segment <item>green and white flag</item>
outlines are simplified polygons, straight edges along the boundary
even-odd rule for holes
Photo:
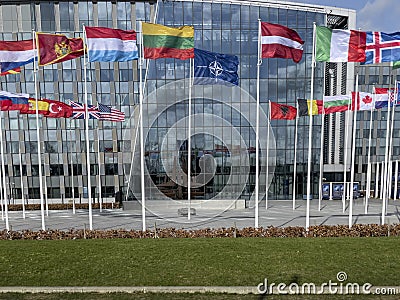
[[[364,62],[366,58],[365,49],[366,51],[366,32],[357,31],[353,30],[331,29],[327,27],[316,26],[316,61],[335,62]]]
[[[352,96],[350,95],[336,95],[334,96],[324,96],[323,99],[324,110],[325,114],[327,114],[346,111],[351,109],[352,100]]]

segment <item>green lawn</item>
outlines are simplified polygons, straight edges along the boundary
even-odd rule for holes
[[[361,284],[368,282],[374,285],[400,285],[400,273],[398,269],[400,258],[398,251],[400,244],[400,237],[381,238],[277,238],[157,239],[66,240],[40,241],[23,240],[0,241],[0,285],[5,286],[177,286],[256,286],[266,278],[271,282],[298,283],[311,282],[318,284],[331,280],[335,282],[337,273],[341,271],[348,273],[348,281]]]

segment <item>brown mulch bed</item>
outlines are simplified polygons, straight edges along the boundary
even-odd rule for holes
[[[83,239],[145,238],[229,238],[252,237],[273,237],[277,238],[298,237],[304,237],[308,238],[319,237],[372,237],[395,236],[400,236],[400,224],[390,225],[366,224],[357,224],[349,228],[345,225],[332,225],[310,226],[307,232],[304,227],[288,227],[282,228],[278,227],[252,228],[251,227],[240,229],[232,227],[228,228],[220,228],[214,229],[210,228],[195,230],[189,230],[170,228],[159,228],[152,230],[143,231],[118,229],[114,230],[95,230],[73,229],[66,231],[57,230],[37,231],[26,230],[22,231],[0,231],[0,240],[60,240]]]

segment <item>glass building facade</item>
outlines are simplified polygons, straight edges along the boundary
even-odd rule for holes
[[[295,121],[279,120],[268,121],[268,101],[295,106],[298,98],[310,98],[311,86],[313,23],[340,28],[346,28],[355,24],[355,11],[275,1],[37,1],[33,3],[22,1],[3,1],[0,5],[0,40],[32,39],[32,29],[40,32],[61,33],[71,37],[82,36],[82,25],[137,30],[140,38],[140,21],[153,22],[169,26],[193,25],[195,30],[195,47],[209,51],[237,55],[239,59],[239,87],[213,86],[194,86],[191,91],[192,115],[190,167],[193,179],[192,197],[199,200],[233,198],[250,199],[254,196],[255,174],[255,115],[257,92],[257,48],[258,20],[280,24],[296,30],[305,42],[303,58],[299,63],[284,59],[263,59],[260,69],[260,193],[264,196],[266,184],[270,182],[268,199],[287,199],[292,197],[294,180],[295,136],[297,131],[297,151],[296,198],[305,194],[307,179],[308,135],[309,118],[298,118],[297,129]],[[118,190],[132,198],[140,198],[140,144],[138,124],[139,84],[141,76],[146,79],[144,105],[144,138],[146,174],[146,198],[151,199],[187,199],[188,143],[188,80],[190,72],[190,60],[159,59],[143,63],[142,74],[138,61],[88,64],[86,74],[89,104],[100,102],[125,112],[126,122],[118,123],[89,120],[90,168],[93,195],[112,198]],[[29,199],[39,199],[39,164],[37,152],[41,151],[47,198],[68,200],[72,197],[83,197],[87,184],[87,174],[84,120],[40,118],[40,145],[37,138],[35,116],[11,111],[2,113],[3,137],[6,147],[5,151],[7,194],[18,200],[23,193]],[[312,191],[318,195],[319,185],[321,127],[325,132],[325,139],[332,142],[324,145],[324,173],[328,180],[338,180],[343,168],[343,127],[344,113],[324,120],[324,127],[320,116],[313,118],[312,155]],[[39,97],[50,99],[83,102],[85,73],[82,58],[42,67],[37,72]],[[314,79],[314,99],[320,99],[331,92],[346,92],[352,89],[352,66],[316,63]],[[0,77],[2,91],[35,94],[33,64],[25,65],[21,74]],[[358,138],[358,154],[364,153],[360,146],[363,140]],[[371,73],[359,76],[371,81]]]

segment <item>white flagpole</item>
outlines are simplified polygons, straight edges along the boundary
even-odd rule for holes
[[[27,218],[26,217],[25,206],[24,187],[23,178],[22,159],[21,148],[20,134],[19,136],[20,130],[20,126],[19,122],[20,120],[18,118],[18,127],[19,151],[19,159],[20,163],[19,168],[21,178],[20,182],[21,188],[21,195],[22,207],[22,211],[23,219]]]
[[[369,213],[368,212],[368,204],[370,195],[371,179],[372,166],[371,163],[371,148],[372,136],[373,116],[373,109],[375,105],[375,96],[374,94],[373,105],[370,110],[369,134],[368,145],[368,155],[367,162],[368,160],[367,169],[367,179],[366,177],[367,182],[366,186],[365,205],[365,214]]]
[[[97,142],[98,150],[98,187],[99,207],[99,211],[102,212],[102,193],[101,188],[102,190],[101,171],[101,164],[100,145],[100,134],[99,127],[97,127],[97,136],[98,144]]]
[[[265,204],[265,208],[267,211],[268,207],[268,195],[269,187],[268,183],[269,177],[269,146],[270,132],[270,128],[268,128],[267,135],[267,142],[266,161],[266,185]],[[269,101],[268,112],[268,124],[270,124],[271,120],[271,101]]]
[[[3,196],[4,204],[4,208],[5,222],[6,230],[9,231],[10,229],[9,223],[8,208],[8,198],[6,190],[6,174],[5,170],[4,149],[3,133],[2,124],[2,120],[3,114],[1,111],[0,120],[0,137],[1,157],[2,178],[3,184],[3,192],[4,198]]]
[[[76,213],[75,202],[74,182],[74,178],[73,163],[73,157],[72,146],[71,149],[70,158],[71,172],[70,176],[71,178],[72,199],[72,209],[74,215]],[[69,121],[69,129],[70,143],[72,143],[71,123],[72,121],[70,118]],[[77,121],[74,121],[74,126],[76,122]],[[75,129],[75,126],[74,127]]]
[[[320,163],[319,182],[319,192],[318,211],[322,210],[321,209],[322,194],[323,174],[323,156],[324,136],[324,112],[321,116],[321,130],[320,149]],[[309,101],[313,101],[312,99]]]
[[[311,183],[311,174],[312,146],[312,125],[313,121],[312,116],[311,114],[309,117],[309,126],[308,149],[308,157],[307,180],[307,191],[306,199],[307,197],[306,218],[306,230],[308,231],[310,223],[310,205]],[[313,26],[313,38],[312,55],[311,78],[310,95],[310,99],[314,98],[313,93],[314,95],[314,74],[316,61],[315,60],[315,40],[316,24],[314,21]]]
[[[395,163],[395,171],[394,178],[395,176],[394,183],[394,198],[392,199],[396,200],[397,199],[397,195],[398,187],[397,188],[398,180],[398,162],[400,161],[396,160]]]
[[[188,220],[192,219],[191,218],[191,212],[190,214],[191,206],[191,109],[192,101],[191,97],[192,89],[192,65],[193,59],[189,59],[189,88],[188,109],[188,134],[187,151],[188,155],[187,168],[187,176],[188,204]]]
[[[347,166],[348,146],[348,139],[349,131],[348,127],[349,111],[346,111],[345,114],[345,132],[344,151],[344,172],[343,177],[344,175],[343,185],[342,204],[342,209],[343,213],[345,212],[346,202],[345,202],[348,190],[347,185]]]
[[[388,169],[389,159],[389,145],[390,123],[390,117],[391,107],[389,91],[388,92],[388,102],[387,121],[386,128],[387,128],[386,132],[385,151],[385,155],[384,168],[381,170],[384,170],[383,174],[384,174],[383,182],[382,201],[382,207],[381,224],[384,225],[385,223],[386,210],[386,206],[388,187],[388,175],[389,167]]]
[[[398,84],[396,80],[395,83],[393,99],[393,103],[391,119],[390,135],[389,148],[389,159],[388,157],[389,163],[389,177],[390,175],[388,182],[389,187],[388,190],[388,198],[392,197],[391,196],[392,178],[393,165],[392,167],[393,160],[392,162],[393,137],[394,123],[395,113],[395,109],[397,102],[397,92],[398,94],[397,86]],[[391,105],[391,98],[390,89],[389,92],[389,105]]]
[[[381,164],[380,170],[381,170],[380,174],[381,178],[380,189],[380,199],[383,199],[383,191],[384,175],[384,161],[382,161]]]
[[[91,180],[90,165],[90,155],[89,132],[89,119],[88,104],[87,81],[87,50],[85,46],[84,49],[84,90],[85,112],[85,123],[86,149],[86,153],[87,175],[88,204],[89,216],[89,226],[90,230],[93,230],[93,226],[92,205]],[[86,34],[85,27],[83,24],[83,32],[84,40],[86,40]]]
[[[297,142],[298,136],[297,132],[298,128],[298,116],[296,117],[295,126],[295,133],[294,158],[294,162],[293,181],[293,192],[292,209],[295,210],[296,200],[296,188],[297,170]],[[296,105],[297,112],[299,111],[298,104],[297,102]]]
[[[257,87],[256,85],[257,93],[256,98],[257,103],[256,110],[256,146],[255,144],[256,152],[256,157],[255,184],[255,228],[259,227],[259,197],[259,117],[260,95],[260,65],[262,64],[261,53],[261,21],[262,20],[258,19],[258,45],[257,68]],[[268,160],[266,164],[268,165]],[[268,177],[268,174],[265,175]],[[269,132],[269,127],[268,130]],[[266,196],[267,198],[267,193]]]
[[[0,203],[1,209],[2,221],[4,221],[4,190],[3,186],[0,186]],[[2,181],[3,173],[1,169],[0,168],[0,182],[4,182]]]
[[[144,58],[143,38],[142,23],[140,23],[141,29],[140,27],[141,37],[141,55],[139,63],[139,72],[140,78],[139,85],[140,119],[140,154],[141,176],[141,183],[142,217],[142,230],[145,231],[146,227],[145,194],[145,185],[144,170],[145,166],[144,159],[144,153],[143,118],[143,97],[144,97],[143,93],[142,70]]]
[[[379,162],[376,162],[376,168],[375,185],[375,198],[379,199]]]
[[[356,140],[357,112],[358,109],[357,104],[359,100],[358,83],[359,73],[358,66],[357,68],[356,79],[355,98],[353,110],[353,125],[352,140],[351,165],[350,191],[349,208],[349,228],[353,227],[352,226],[353,220],[353,204],[354,190],[354,186],[355,162],[355,152]]]
[[[42,171],[41,154],[40,131],[39,125],[38,110],[38,90],[37,73],[39,69],[38,65],[36,65],[37,61],[36,60],[36,55],[34,58],[34,84],[35,88],[36,120],[36,129],[38,144],[38,153],[39,175],[40,197],[41,214],[42,224],[42,230],[45,230],[44,208],[43,186],[43,176]],[[34,48],[37,49],[35,42],[35,38],[33,38]],[[33,31],[33,37],[37,36],[36,35],[35,31]]]

